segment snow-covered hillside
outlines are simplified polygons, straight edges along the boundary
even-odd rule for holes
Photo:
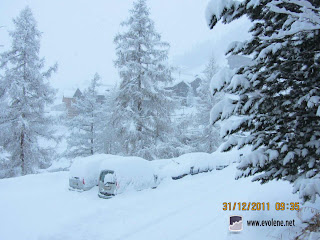
[[[275,211],[275,202],[299,202],[298,196],[291,193],[293,187],[285,182],[272,182],[268,184],[251,183],[250,179],[234,180],[236,169],[234,164],[220,171],[214,171],[186,177],[176,181],[169,179],[164,180],[156,189],[150,189],[138,192],[133,191],[124,193],[108,200],[97,198],[98,191],[97,187],[85,192],[68,191],[68,172],[45,173],[41,174],[0,180],[0,239],[11,240],[62,240],[129,239],[170,239],[220,239],[287,239],[300,229],[297,227],[250,227],[246,225],[246,220],[295,220],[296,226],[301,224],[296,212],[288,210],[282,211]],[[223,202],[270,202],[270,211],[223,211]],[[243,215],[244,224],[243,231],[237,234],[230,233],[228,229],[229,215]],[[232,155],[220,154],[221,158],[228,157],[234,160]],[[313,207],[319,205],[319,200]]]

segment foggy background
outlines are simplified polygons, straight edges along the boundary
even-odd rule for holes
[[[113,63],[115,56],[115,46],[113,42],[114,36],[121,30],[120,23],[129,17],[128,11],[132,8],[133,0],[67,0],[44,1],[40,0],[5,0],[0,5],[0,31],[0,45],[5,45],[0,48],[1,52],[7,50],[11,45],[8,31],[13,29],[13,20],[26,5],[30,6],[38,23],[38,29],[43,33],[41,43],[41,51],[40,56],[46,58],[46,67],[58,62],[58,71],[51,79],[52,86],[59,89],[57,102],[63,94],[70,95],[78,87],[85,88],[95,72],[99,73],[104,84],[113,85],[119,82],[118,74]],[[225,64],[224,52],[229,43],[235,40],[242,40],[248,37],[247,31],[250,25],[248,19],[241,19],[227,26],[218,23],[214,31],[208,29],[205,19],[205,10],[208,0],[149,0],[148,4],[151,10],[151,17],[155,22],[156,30],[162,35],[162,39],[171,45],[169,57],[170,63],[179,69],[181,79],[200,73],[216,46],[214,53],[219,64]]]

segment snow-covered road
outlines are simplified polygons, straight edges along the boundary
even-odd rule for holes
[[[168,240],[215,239],[273,239],[296,229],[289,227],[248,227],[244,223],[244,230],[238,234],[231,234],[228,229],[229,216],[239,214],[243,216],[244,220],[269,220],[274,219],[299,221],[294,211],[275,211],[274,202],[297,202],[299,197],[291,194],[292,186],[283,182],[272,182],[266,185],[251,183],[249,179],[234,180],[235,170],[234,165],[223,170],[186,177],[178,181],[166,180],[161,183],[157,189],[150,189],[138,192],[127,192],[108,200],[97,198],[97,186],[89,191],[80,193],[68,190],[68,172],[48,173],[1,180],[0,185],[0,240],[7,240],[98,240],[105,239],[110,240],[139,239]],[[271,210],[258,212],[250,211],[243,212],[237,211],[222,211],[223,202],[270,202]]]

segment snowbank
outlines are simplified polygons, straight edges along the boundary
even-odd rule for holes
[[[156,160],[152,162],[157,167],[158,171],[159,178],[163,179],[167,177],[170,177],[174,179],[179,179],[187,175],[192,175],[197,174],[202,172],[206,172],[214,170],[219,170],[229,165],[231,160],[224,158],[220,158],[218,154],[214,154],[216,153],[211,154],[200,152],[196,153],[191,153],[182,155],[176,158],[160,160]]]
[[[67,158],[62,158],[52,162],[52,164],[49,168],[41,170],[38,171],[40,172],[53,172],[64,171],[68,171],[70,168],[71,164],[71,160]]]

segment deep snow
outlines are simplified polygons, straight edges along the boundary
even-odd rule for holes
[[[283,235],[283,239],[289,239],[286,235],[299,229],[291,227],[247,227],[244,223],[244,229],[241,233],[235,234],[230,233],[228,229],[228,216],[239,214],[246,220],[295,220],[298,225],[300,223],[296,213],[289,210],[276,212],[274,206],[275,202],[298,202],[298,196],[291,193],[293,187],[285,182],[278,182],[274,181],[268,184],[251,183],[249,179],[234,180],[236,170],[234,164],[222,170],[185,177],[177,181],[166,179],[155,189],[149,189],[137,192],[133,191],[124,193],[108,200],[97,198],[97,187],[85,192],[68,191],[68,172],[45,173],[0,180],[0,239],[7,240],[35,240],[60,240],[70,239],[83,240],[106,239],[157,239],[161,240],[168,239],[274,239]],[[223,202],[240,202],[270,202],[272,210],[255,212],[222,211]],[[320,205],[318,201],[313,207]]]

